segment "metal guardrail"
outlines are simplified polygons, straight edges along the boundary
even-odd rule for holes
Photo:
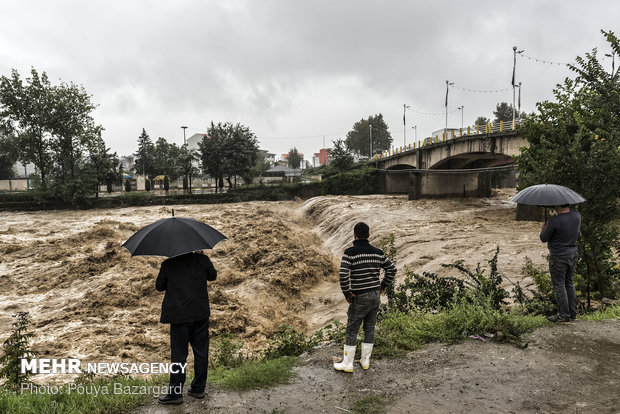
[[[416,151],[423,148],[440,144],[456,138],[469,137],[474,137],[480,135],[486,135],[499,132],[516,130],[518,126],[523,124],[525,120],[521,119],[514,122],[507,122],[499,121],[482,125],[476,124],[462,128],[449,130],[448,133],[444,132],[442,137],[436,136],[427,137],[422,140],[404,147],[394,148],[376,155],[370,161],[377,161],[389,158],[405,153]]]

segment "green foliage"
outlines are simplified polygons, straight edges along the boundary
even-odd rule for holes
[[[123,206],[142,206],[151,205],[153,197],[149,192],[141,191],[135,192],[127,192],[117,197],[115,201]]]
[[[323,328],[313,333],[309,341],[309,343],[313,346],[321,342],[328,341],[344,342],[346,335],[346,325],[342,324],[339,320],[335,319],[330,323]]]
[[[211,341],[210,354],[210,363],[212,367],[226,367],[230,368],[239,366],[245,361],[241,350],[244,344],[239,340],[235,340],[232,334],[228,332],[223,332],[218,335]]]
[[[547,101],[538,104],[539,114],[528,119],[520,132],[530,143],[529,148],[523,148],[521,154],[517,159],[521,188],[535,184],[548,183],[564,185],[580,193],[588,201],[576,207],[583,217],[579,241],[580,255],[576,273],[585,277],[585,288],[588,305],[592,294],[599,298],[616,296],[620,293],[613,289],[620,277],[614,262],[613,250],[618,248],[619,240],[618,228],[614,223],[620,212],[616,200],[620,195],[620,85],[618,73],[608,73],[598,60],[596,48],[584,58],[576,57],[576,64],[569,67],[578,75],[573,79],[567,79],[554,90],[555,102]],[[620,51],[620,41],[613,33],[602,31],[615,54]]]
[[[167,193],[169,191],[170,187],[170,181],[168,175],[165,175],[164,178],[164,189]]]
[[[379,323],[375,338],[375,349],[374,354],[378,356],[384,355],[396,355],[417,349],[427,343],[438,341],[449,343],[459,342],[475,334],[480,335],[487,334],[490,340],[520,344],[520,336],[548,323],[544,317],[515,314],[503,309],[494,309],[490,301],[481,302],[478,296],[465,296],[456,300],[451,307],[439,313],[403,312],[396,310],[391,310],[384,314]]]
[[[13,166],[19,158],[16,138],[11,137],[7,134],[4,134],[0,129],[0,179],[9,179],[14,177],[15,173]]]
[[[30,348],[30,342],[35,335],[27,330],[30,323],[30,316],[28,312],[19,312],[12,317],[16,319],[12,325],[13,329],[8,338],[4,341],[2,346],[3,352],[0,358],[0,378],[5,378],[4,388],[9,391],[16,393],[19,389],[22,383],[30,383],[29,379],[31,375],[29,372],[21,373],[21,359],[29,359],[33,357],[34,353]]]
[[[356,195],[361,194],[372,194],[378,192],[378,174],[375,168],[368,164],[361,164],[348,171],[343,172],[324,177],[322,184],[322,188],[323,194],[343,195],[346,194]]]
[[[203,171],[216,179],[219,184],[224,177],[241,176],[246,176],[255,165],[258,158],[258,143],[255,134],[247,127],[241,124],[223,123],[218,123],[217,125],[212,122],[210,127],[207,132],[207,135],[199,145],[200,151],[200,159],[202,163]]]
[[[526,294],[518,282],[512,290],[516,302],[526,314],[541,315],[551,315],[557,313],[557,306],[555,302],[555,296],[549,274],[545,271],[534,266],[530,259],[526,259],[526,263],[523,269],[523,275],[527,278],[533,279],[537,289],[529,289],[529,294]]]
[[[272,359],[266,359],[258,361],[251,361],[232,369],[220,368],[209,370],[209,374],[208,381],[219,385],[225,388],[237,391],[243,391],[251,389],[265,388],[280,384],[284,384],[288,383],[293,374],[292,368],[296,362],[296,358],[283,356]]]
[[[281,324],[278,329],[278,330],[269,340],[268,347],[265,352],[265,357],[271,359],[286,356],[298,356],[307,351],[313,346],[304,333],[296,330],[289,324]]]
[[[115,386],[121,389],[132,389],[126,387],[161,387],[166,378],[162,376],[147,380],[124,376],[116,376],[109,378],[80,378],[76,383],[83,386],[89,386],[91,390],[107,388],[108,394],[99,393],[97,396],[94,391],[78,393],[75,389],[68,391],[68,385],[58,386],[57,393],[51,392],[35,393],[27,392],[20,394],[0,393],[0,412],[15,414],[47,413],[56,414],[80,414],[85,413],[98,414],[127,412],[147,402],[151,398],[148,394],[114,393]]]
[[[616,304],[611,306],[606,307],[603,309],[596,312],[591,313],[584,316],[583,319],[591,321],[596,321],[600,320],[613,319],[620,320],[620,304]]]
[[[154,169],[155,147],[150,137],[144,128],[143,128],[142,132],[138,138],[138,148],[134,156],[134,163],[133,170],[138,174],[145,176],[153,176],[155,173]]]
[[[299,153],[296,147],[293,148],[288,151],[288,161],[289,167],[296,169],[298,169],[300,166],[302,160],[302,156]]]
[[[487,124],[491,122],[489,118],[482,116],[480,116],[475,120],[474,125],[477,125],[482,126]]]
[[[38,178],[33,181],[40,199],[68,202],[80,201],[95,193],[97,189],[97,169],[92,166],[92,159],[98,147],[97,143],[102,130],[101,126],[95,124],[91,114],[96,107],[83,87],[70,83],[51,84],[45,72],[40,75],[36,69],[31,68],[31,77],[23,80],[17,71],[13,70],[10,77],[0,76],[0,122],[3,126],[3,134],[16,137],[15,144],[17,159],[23,163],[33,163],[36,167]]]
[[[474,272],[463,265],[463,261],[458,261],[452,264],[445,264],[441,267],[455,268],[467,277],[465,283],[467,284],[474,296],[481,298],[483,300],[489,300],[494,309],[500,309],[502,305],[507,305],[506,300],[509,296],[508,292],[501,287],[503,280],[497,266],[497,261],[499,253],[499,246],[498,246],[492,259],[488,260],[489,268],[490,271],[488,277],[485,273],[485,269],[481,269],[479,262]]]
[[[124,188],[127,193],[131,192],[131,183],[130,179],[125,179],[124,184]]]
[[[340,140],[333,141],[334,147],[330,151],[330,167],[341,173],[349,169],[353,166],[354,160],[353,156],[342,139],[338,139]]]
[[[151,191],[151,180],[147,177],[145,180],[145,191]]]
[[[346,144],[351,151],[357,152],[361,155],[370,156],[370,125],[372,125],[372,151],[374,155],[390,148],[392,142],[392,138],[387,125],[384,120],[382,114],[377,114],[366,119],[362,119],[354,124],[352,130],[347,133]]]

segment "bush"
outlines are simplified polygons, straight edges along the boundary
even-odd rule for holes
[[[345,195],[352,195],[373,194],[378,192],[378,174],[377,169],[368,164],[364,164],[356,166],[350,170],[338,173],[325,177],[322,182],[322,194]]]
[[[212,340],[212,344],[210,352],[210,363],[212,367],[226,367],[230,368],[239,366],[244,362],[244,358],[241,352],[241,349],[243,345],[241,341],[234,339],[231,333],[227,332],[221,333]]]
[[[271,359],[286,356],[297,356],[309,350],[311,346],[312,346],[304,333],[297,331],[289,324],[281,324],[277,332],[269,340],[269,344],[267,349],[265,352],[265,357]]]
[[[148,192],[144,192],[136,192],[126,193],[119,196],[115,201],[123,206],[143,206],[152,204],[152,195]]]
[[[131,192],[131,181],[129,179],[125,179],[124,184],[125,191],[128,193]]]
[[[555,295],[549,274],[545,271],[534,266],[530,259],[526,259],[526,263],[523,269],[524,276],[532,279],[536,285],[536,289],[528,289],[529,295],[525,293],[523,289],[518,282],[512,290],[516,302],[520,307],[523,313],[536,315],[552,315],[557,313],[557,306],[555,300]]]

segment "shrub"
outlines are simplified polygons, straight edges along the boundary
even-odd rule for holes
[[[128,193],[131,192],[131,183],[129,179],[125,179],[124,184],[125,191]]]
[[[555,301],[555,296],[550,277],[547,272],[534,266],[530,259],[526,259],[526,263],[522,270],[525,277],[531,278],[536,285],[536,289],[528,289],[529,295],[525,293],[523,289],[518,282],[512,290],[516,302],[521,308],[523,313],[537,315],[551,315],[557,313],[557,307]]]
[[[238,367],[243,363],[244,358],[241,352],[241,349],[243,345],[240,340],[235,340],[231,333],[227,332],[223,332],[213,339],[210,354],[210,362],[212,367]]]
[[[338,173],[325,177],[322,182],[322,190],[323,194],[343,195],[348,194],[352,195],[371,194],[378,192],[378,174],[376,169],[368,164],[364,164],[347,171]]]
[[[18,391],[22,383],[29,383],[30,372],[21,373],[21,359],[33,358],[34,354],[29,347],[30,340],[34,337],[33,333],[28,332],[28,326],[30,323],[30,316],[28,312],[19,312],[12,316],[16,319],[12,325],[13,329],[11,334],[3,343],[3,353],[0,357],[0,378],[6,378],[4,386],[7,390],[14,392]]]
[[[311,345],[308,339],[304,333],[297,331],[290,324],[281,324],[277,331],[269,341],[268,349],[265,352],[265,357],[270,359],[286,356],[298,356],[310,349]]]

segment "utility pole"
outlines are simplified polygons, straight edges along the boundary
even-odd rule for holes
[[[369,125],[370,132],[369,147],[370,145],[369,159],[369,161],[372,156],[372,125]]]
[[[417,141],[417,125],[416,125],[411,128],[415,130],[414,143],[414,145]]]
[[[403,120],[404,128],[403,132],[404,136],[404,147],[406,147],[406,109],[410,108],[410,106],[405,104],[403,104]]]
[[[189,127],[185,126],[181,126],[181,127],[183,130],[184,142],[184,146],[186,143],[186,129]]]
[[[464,122],[463,124],[464,115],[463,117],[464,111],[464,105],[462,105],[456,108],[461,111],[462,116],[462,120],[461,131],[463,128],[463,126]]]

